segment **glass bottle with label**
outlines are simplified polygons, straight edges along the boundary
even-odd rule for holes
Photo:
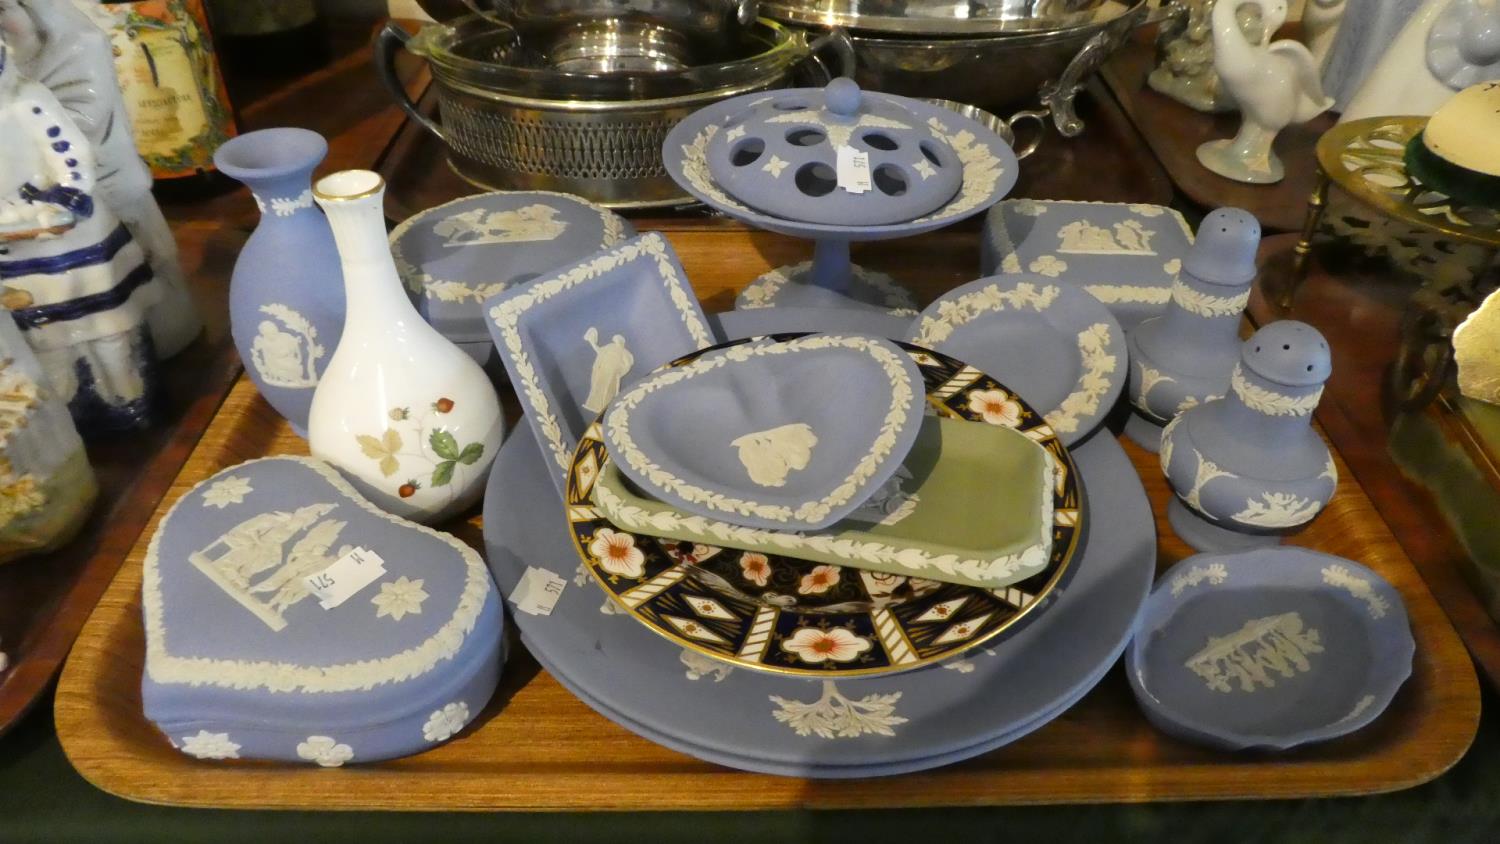
[[[109,33],[116,58],[116,68],[139,151],[151,169],[159,187],[173,181],[180,185],[217,183],[212,157],[219,145],[236,134],[236,126],[216,56],[202,0],[72,0]]]

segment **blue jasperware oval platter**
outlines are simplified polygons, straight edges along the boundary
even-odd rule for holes
[[[924,408],[922,378],[914,361],[889,341],[871,336],[822,334],[778,340],[764,339],[724,345],[663,368],[620,393],[603,415],[604,440],[621,471],[644,491],[687,512],[753,527],[776,529],[821,529],[845,517],[866,501],[900,466],[916,437]]]
[[[539,491],[551,488],[546,466],[533,438],[512,436],[501,448],[486,497],[485,534],[488,559],[502,591],[509,595],[529,568],[545,569],[568,583],[550,615],[517,614],[523,643],[553,673],[603,714],[646,736],[674,739],[679,749],[708,760],[752,770],[811,776],[859,777],[898,773],[952,763],[984,752],[1043,724],[1091,688],[1121,653],[1155,569],[1155,540],[1147,498],[1123,450],[1111,438],[1096,438],[1073,453],[1094,518],[1081,557],[1053,592],[1054,606],[1016,626],[1001,643],[940,664],[888,676],[840,679],[805,678],[742,670],[665,641],[628,616],[596,588],[579,563],[564,514]]]
[[[1409,675],[1415,647],[1403,602],[1394,588],[1370,569],[1346,559],[1289,546],[1229,554],[1202,554],[1183,560],[1162,576],[1148,600],[1127,656],[1128,677],[1140,705],[1155,726],[1174,736],[1220,748],[1281,750],[1354,732],[1377,718]]]

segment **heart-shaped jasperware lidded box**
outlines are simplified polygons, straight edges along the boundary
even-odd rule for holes
[[[251,461],[219,472],[182,496],[162,521],[148,548],[142,587],[147,655],[142,687],[144,712],[181,752],[203,759],[275,759],[332,767],[414,754],[451,738],[482,710],[498,682],[502,658],[502,606],[481,556],[456,538],[387,514],[365,500],[332,468],[308,458],[276,457]],[[328,610],[304,578],[322,573],[342,585],[368,583]],[[357,548],[364,562],[353,566],[345,554]]]

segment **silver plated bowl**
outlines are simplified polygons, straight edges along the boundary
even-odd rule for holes
[[[1105,59],[1120,46],[1133,28],[1158,17],[1149,13],[1159,0],[1057,0],[1053,2],[1002,0],[762,0],[766,15],[815,32],[828,27],[848,27],[855,57],[855,80],[864,88],[915,97],[955,100],[998,113],[1040,102],[1064,137],[1076,136],[1084,127],[1074,108],[1074,98]]]
[[[848,73],[853,63],[841,30],[817,38],[764,19],[745,29],[731,49],[704,63],[676,45],[691,40],[632,21],[615,22],[613,40],[591,23],[592,33],[536,46],[522,38],[513,27],[473,14],[443,24],[428,24],[414,37],[393,22],[376,38],[377,66],[388,89],[409,116],[446,143],[451,167],[466,180],[487,190],[548,190],[572,193],[611,208],[669,206],[692,201],[667,174],[661,159],[662,141],[679,120],[701,107],[724,98],[788,85],[803,67],[814,81]],[[396,54],[403,48],[427,61],[433,77],[440,115],[437,121],[418,110],[393,70]]]

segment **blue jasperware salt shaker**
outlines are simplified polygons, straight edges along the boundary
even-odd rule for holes
[[[1181,412],[1225,394],[1232,369],[1239,357],[1238,329],[1256,272],[1255,258],[1261,235],[1260,224],[1250,212],[1235,208],[1221,208],[1209,214],[1202,222],[1173,287],[1172,297],[1163,315],[1143,322],[1127,336],[1131,362],[1127,392],[1133,411],[1126,424],[1124,433],[1148,451],[1157,452],[1163,427]]]
[[[1169,504],[1168,517],[1177,535],[1200,551],[1223,551],[1274,545],[1312,520],[1333,496],[1338,476],[1330,451],[1309,423],[1332,367],[1327,341],[1314,327],[1295,321],[1278,321],[1261,329],[1241,346],[1238,363],[1231,370],[1228,395],[1182,413],[1166,426],[1160,448],[1161,466],[1176,494]]]

